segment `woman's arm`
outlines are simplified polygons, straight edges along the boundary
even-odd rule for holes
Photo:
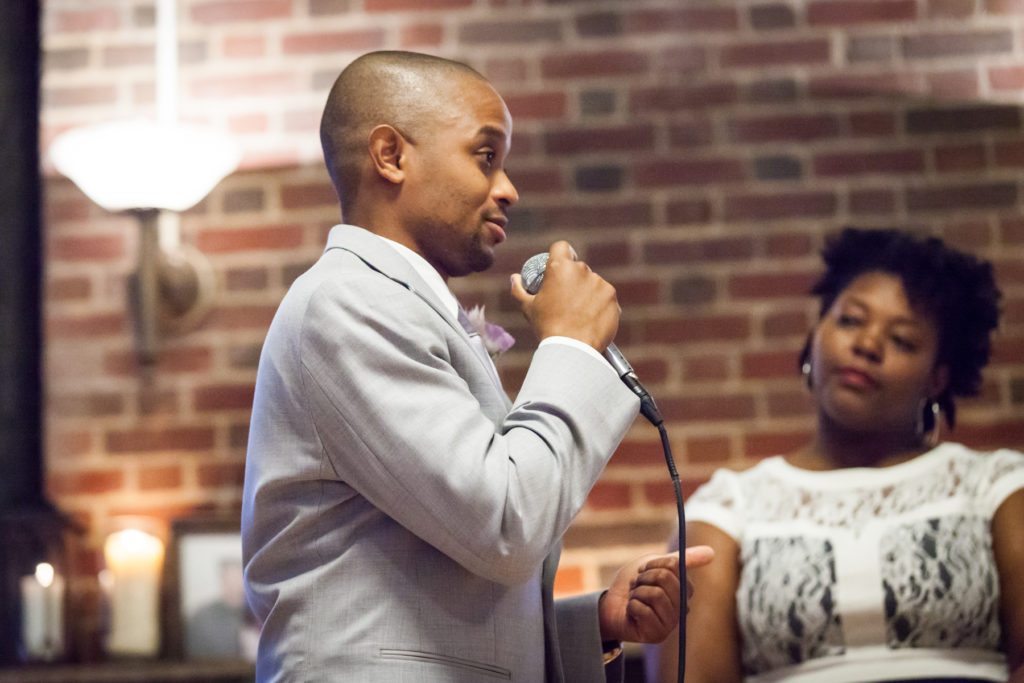
[[[715,550],[715,559],[707,566],[690,573],[688,577],[694,589],[687,618],[687,683],[722,682],[738,682],[742,680],[739,633],[737,624],[735,596],[739,577],[739,547],[731,537],[716,527],[702,522],[687,523],[687,545],[709,545]],[[662,644],[648,654],[656,678],[651,679],[656,683],[675,683],[677,679],[678,655],[678,633],[675,629]]]
[[[1000,581],[1000,604],[1002,627],[1006,649],[1011,683],[1024,683],[1024,582],[1020,578],[1024,573],[1024,490],[1019,490],[1007,498],[998,508],[992,522],[993,549]]]

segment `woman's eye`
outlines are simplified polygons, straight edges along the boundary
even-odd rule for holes
[[[845,327],[853,326],[858,325],[860,321],[857,317],[847,314],[840,314],[837,319],[838,325]]]
[[[911,352],[916,350],[917,346],[913,341],[899,336],[893,336],[892,340],[895,345],[902,350]]]

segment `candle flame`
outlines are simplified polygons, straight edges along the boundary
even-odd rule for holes
[[[48,563],[38,563],[35,569],[35,578],[43,588],[48,588],[53,582],[55,575],[54,567]]]

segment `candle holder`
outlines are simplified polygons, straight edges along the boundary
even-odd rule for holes
[[[0,516],[0,602],[0,665],[63,662],[73,658],[74,648],[69,627],[75,619],[67,585],[73,571],[70,562],[80,530],[69,519],[51,507],[45,505],[5,513]]]
[[[105,646],[108,656],[115,658],[151,658],[159,655],[161,642],[160,623],[160,590],[165,548],[165,534],[156,520],[137,517],[113,519],[114,528],[105,541],[103,551],[105,567],[100,576],[107,627]]]

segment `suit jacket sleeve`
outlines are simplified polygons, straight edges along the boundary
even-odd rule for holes
[[[597,592],[558,600],[554,603],[562,668],[567,681],[606,681],[606,683],[621,683],[624,677],[624,656],[621,655],[607,665],[603,664],[603,652],[598,619],[598,604],[601,593]]]
[[[510,411],[485,412],[487,397],[473,394],[457,367],[472,355],[464,334],[412,292],[370,270],[349,269],[344,277],[326,278],[308,299],[298,343],[306,408],[333,471],[322,476],[343,479],[385,513],[472,572],[494,581],[511,584],[526,581],[565,532],[637,412],[639,402],[599,360],[566,345],[547,345],[537,350],[522,389]]]

